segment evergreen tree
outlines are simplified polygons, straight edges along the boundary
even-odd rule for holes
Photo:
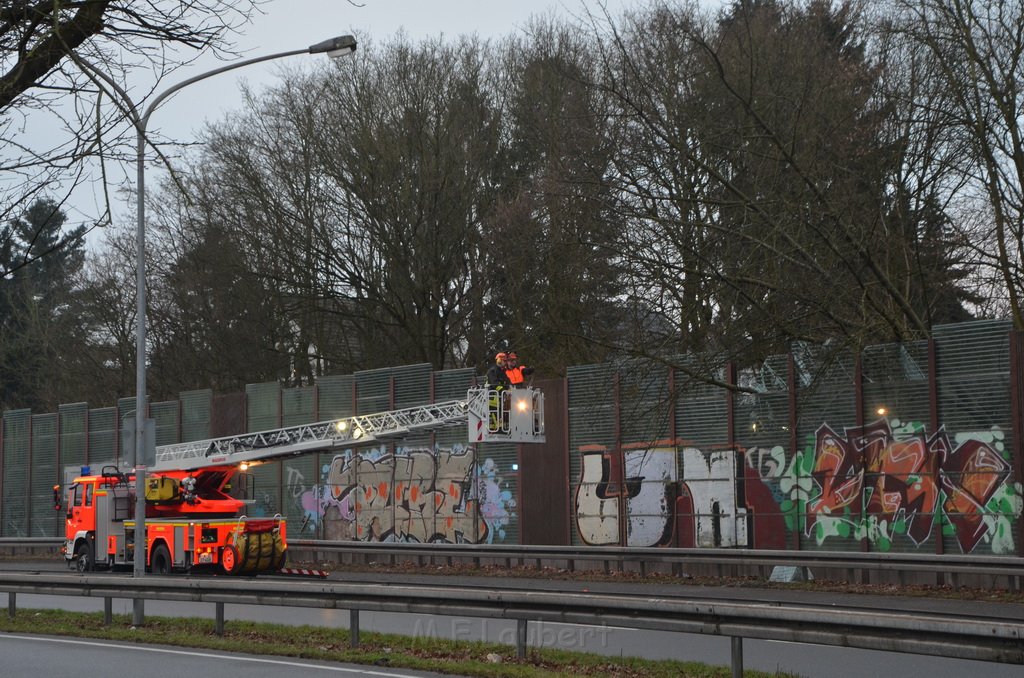
[[[54,201],[43,198],[35,201],[21,216],[10,221],[3,229],[0,265],[6,273],[0,281],[0,378],[3,384],[2,406],[6,409],[21,407],[40,409],[54,409],[62,397],[64,365],[74,348],[75,337],[81,337],[82,324],[76,310],[76,280],[84,262],[84,226],[65,232],[66,216]]]

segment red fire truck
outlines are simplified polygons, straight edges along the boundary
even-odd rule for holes
[[[228,494],[237,466],[212,466],[200,470],[155,472],[146,476],[146,550],[148,567],[153,573],[168,574],[175,570],[188,571],[197,566],[215,566],[229,574],[246,574],[280,569],[284,565],[287,547],[285,520],[279,516],[271,518],[249,518],[241,515],[246,503]],[[84,468],[67,489],[64,556],[83,572],[98,566],[132,565],[136,545],[134,511],[135,505],[134,474],[121,473],[116,467],[107,466],[97,475]]]
[[[246,517],[247,496],[251,496],[252,477],[244,473],[249,465],[293,455],[364,445],[467,422],[471,442],[544,442],[543,394],[531,388],[507,390],[501,397],[486,389],[471,389],[465,399],[247,434],[156,447],[156,462],[145,475],[145,549],[147,569],[161,575],[205,566],[229,574],[248,574],[280,570],[287,558],[286,520],[282,517]],[[63,492],[59,485],[54,488],[55,508],[65,510],[65,542],[61,549],[67,561],[80,571],[134,564],[135,543],[135,473],[104,465],[98,475],[85,466]]]

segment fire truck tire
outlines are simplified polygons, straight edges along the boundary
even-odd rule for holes
[[[79,572],[88,572],[94,570],[94,559],[92,546],[87,540],[83,540],[75,547],[75,554],[76,570]]]
[[[158,543],[155,547],[151,556],[151,570],[152,574],[168,575],[172,573],[172,560],[167,546],[162,543]]]
[[[225,574],[234,574],[239,571],[240,563],[240,556],[237,548],[232,545],[227,545],[222,547],[220,561],[221,567]]]

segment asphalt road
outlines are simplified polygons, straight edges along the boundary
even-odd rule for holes
[[[79,639],[0,634],[0,678],[24,678],[31,675],[46,678],[78,678],[93,675],[109,678],[181,678],[185,676],[214,676],[221,678],[324,678],[341,676],[383,678],[442,678],[440,674],[394,669],[232,653]]]
[[[786,671],[810,678],[862,678],[866,676],[897,675],[901,678],[957,678],[982,675],[988,678],[1022,678],[1024,667],[917,655],[781,642],[744,640],[744,668],[768,671]],[[530,645],[598,653],[610,656],[633,656],[703,662],[714,665],[728,665],[731,657],[730,639],[717,636],[644,631],[614,627],[590,627],[566,624],[530,623],[528,641]],[[365,612],[360,613],[360,630],[403,634],[423,638],[440,638],[464,640],[485,640],[513,645],[515,637],[515,622],[469,618]],[[229,625],[231,620],[266,621],[296,625],[306,624],[334,628],[348,628],[348,611],[225,605],[225,617]],[[18,608],[58,608],[87,611],[102,611],[102,599],[21,595],[17,597]],[[214,607],[209,603],[146,602],[146,615],[214,617]],[[920,599],[847,596],[866,606],[892,604],[911,609],[915,606],[925,607],[936,602]],[[629,587],[614,583],[563,582],[538,579],[530,584],[542,588],[588,588],[592,590]],[[429,577],[372,573],[344,573],[344,579],[376,581],[415,581]],[[750,589],[703,589],[703,595],[750,595]],[[488,585],[499,586],[504,582],[522,587],[524,579],[483,578]],[[131,600],[114,600],[114,613],[131,614]],[[1007,617],[1024,618],[1024,606],[1003,606]],[[793,592],[797,595],[834,597],[840,594]],[[645,586],[646,594],[656,593],[657,588]],[[963,605],[996,605],[991,603],[967,602]],[[481,578],[458,578],[478,582]],[[672,585],[677,594],[682,587]]]

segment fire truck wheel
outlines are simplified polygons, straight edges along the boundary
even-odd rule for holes
[[[171,574],[172,568],[172,562],[167,546],[160,542],[154,549],[151,559],[151,570],[154,574],[167,575]]]
[[[220,563],[225,574],[233,574],[237,572],[240,563],[238,549],[232,545],[225,545],[221,551]]]
[[[75,547],[75,556],[76,568],[78,572],[87,572],[94,570],[94,561],[92,548],[88,541],[82,541]]]

